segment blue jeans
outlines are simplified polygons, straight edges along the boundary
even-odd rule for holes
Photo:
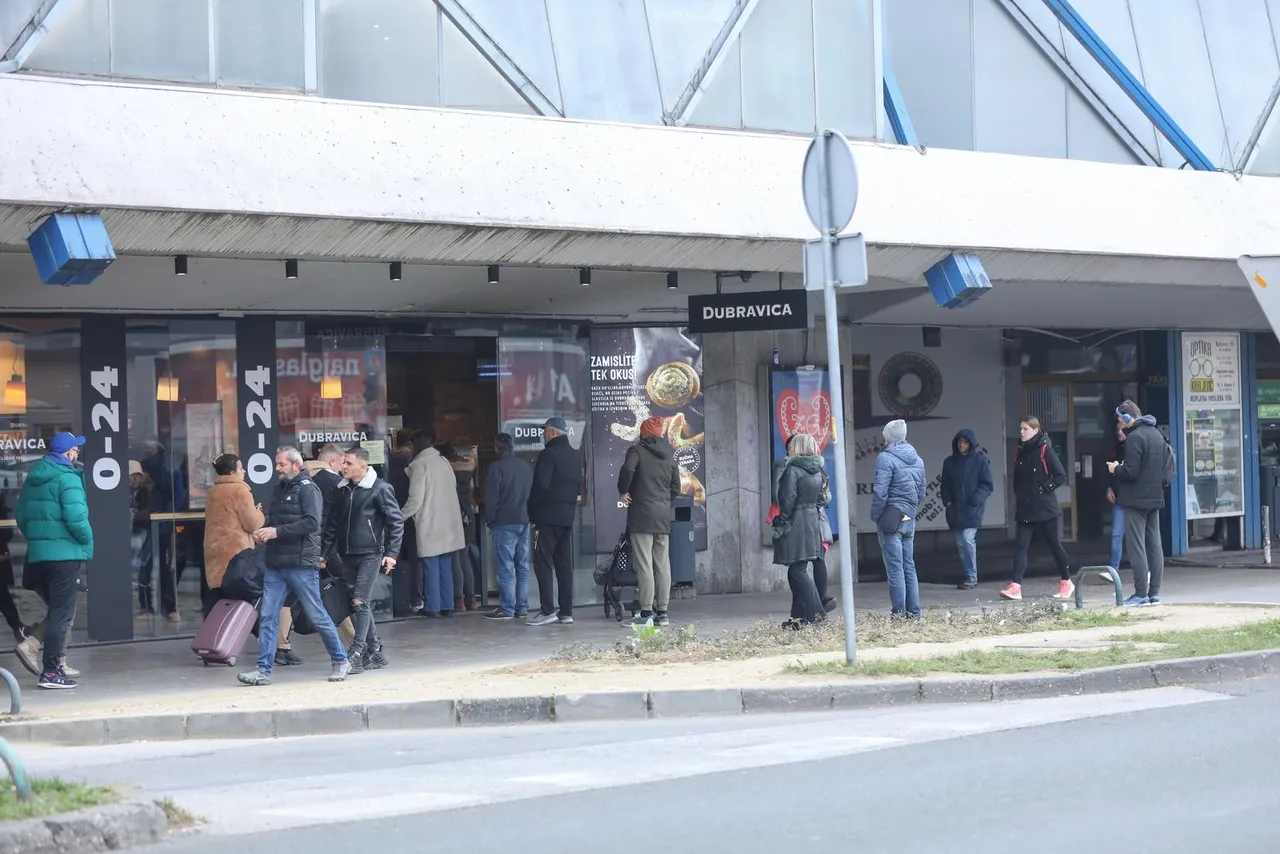
[[[1122,508],[1117,504],[1112,504],[1112,530],[1110,552],[1110,566],[1119,570],[1126,528],[1125,523],[1125,516]]]
[[[965,582],[977,583],[977,557],[976,542],[977,528],[953,529],[953,533],[965,574]]]
[[[914,543],[915,523],[913,519],[903,522],[898,532],[888,533],[876,531],[888,578],[892,613],[896,615],[910,614],[916,616],[920,615],[918,579],[914,557]]]
[[[450,552],[442,555],[420,558],[423,575],[424,605],[426,611],[433,614],[453,611],[455,606],[454,589],[453,556]]]
[[[497,560],[497,581],[499,592],[499,608],[504,614],[528,613],[528,593],[530,566],[529,561],[529,524],[523,524],[494,526],[491,529],[494,549]]]
[[[276,653],[281,611],[288,592],[292,592],[301,604],[308,618],[313,624],[333,662],[340,663],[347,659],[335,626],[322,604],[319,582],[319,571],[313,568],[279,569],[269,567],[264,570],[260,613],[258,670],[265,675],[271,675]]]

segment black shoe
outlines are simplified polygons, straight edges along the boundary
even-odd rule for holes
[[[798,618],[791,618],[781,624],[781,628],[798,631],[804,628],[807,624],[802,620]]]
[[[829,597],[821,601],[825,612],[829,613],[834,611],[837,607],[838,603],[835,597]]]
[[[670,619],[666,611],[659,611],[655,610],[653,617],[655,626],[660,627],[670,627]]]
[[[278,650],[276,654],[274,662],[276,666],[295,666],[303,664],[303,660],[295,653],[291,650]]]
[[[972,590],[978,588],[978,583],[975,581],[963,580],[957,585],[957,589],[962,590]]]
[[[389,661],[384,654],[381,649],[366,652],[362,665],[362,669],[367,670],[376,670],[384,668],[389,665]]]
[[[60,672],[46,672],[40,676],[38,683],[39,687],[47,689],[72,689],[76,688],[78,684],[75,680],[71,679]]]
[[[349,674],[353,675],[365,672],[364,660],[365,654],[363,650],[358,651],[354,649],[347,651],[347,656],[350,667]]]

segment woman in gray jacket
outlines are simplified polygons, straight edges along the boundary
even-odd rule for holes
[[[808,573],[808,562],[824,558],[824,531],[821,518],[830,499],[824,460],[819,454],[817,442],[811,435],[801,433],[792,436],[788,443],[788,458],[778,484],[778,514],[773,523],[774,564],[788,566],[788,581],[792,594],[791,618],[783,626],[796,629],[825,619],[825,610],[813,577]]]

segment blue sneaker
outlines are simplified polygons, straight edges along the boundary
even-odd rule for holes
[[[1149,605],[1150,601],[1148,597],[1135,594],[1127,599],[1124,603],[1125,607],[1144,606]]]
[[[1155,605],[1160,603],[1160,598],[1158,594],[1152,594],[1148,596],[1148,604]]]

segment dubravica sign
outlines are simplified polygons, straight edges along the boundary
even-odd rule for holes
[[[689,332],[733,332],[737,331],[806,329],[810,326],[807,291],[795,289],[726,294],[697,295],[688,297]]]

